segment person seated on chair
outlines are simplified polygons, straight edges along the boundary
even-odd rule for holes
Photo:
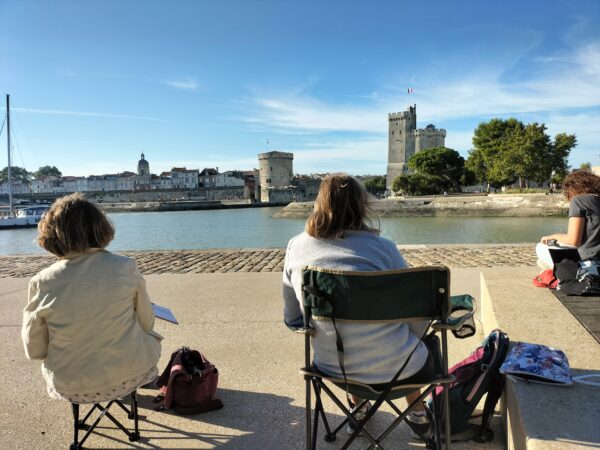
[[[110,253],[105,248],[114,237],[114,229],[104,213],[80,194],[76,193],[57,200],[38,225],[38,242],[41,247],[58,257],[56,262],[33,277],[29,284],[28,302],[23,314],[22,338],[27,359],[42,360],[42,371],[50,397],[76,403],[94,403],[116,399],[155,379],[161,350],[161,336],[153,331],[154,315],[143,278],[132,259]]]
[[[338,173],[326,176],[321,183],[313,212],[306,223],[304,232],[289,240],[285,257],[283,279],[284,321],[289,328],[303,328],[302,295],[302,270],[306,266],[352,271],[375,271],[408,268],[407,264],[394,243],[379,236],[379,230],[373,226],[369,216],[371,212],[369,195],[361,183],[347,174]],[[425,330],[426,322],[414,324],[371,323],[359,324],[338,323],[338,328],[344,337],[345,357],[345,368],[348,378],[370,384],[387,383],[405,362],[411,352],[415,349],[399,380],[423,379],[434,373],[434,365],[427,348],[419,339]],[[335,333],[331,322],[313,320],[312,325],[316,331],[313,341],[314,361],[319,370],[329,375],[342,377],[335,341]],[[412,423],[428,425],[429,420],[422,404],[418,404],[409,418]],[[418,390],[406,397],[410,404],[421,394]],[[364,417],[365,411],[358,411],[355,417],[360,420]],[[360,403],[361,399],[350,398],[351,406]]]
[[[549,240],[552,248],[577,248],[582,260],[591,259],[598,259],[600,255],[600,177],[586,170],[578,170],[567,175],[563,183],[563,193],[569,202],[568,223],[567,233],[557,233],[542,237],[536,248],[538,259],[538,264],[545,269],[554,267],[549,251]]]

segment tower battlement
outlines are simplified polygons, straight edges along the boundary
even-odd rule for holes
[[[259,160],[274,159],[293,159],[293,153],[283,152],[277,151],[273,151],[271,152],[265,153],[261,153],[257,156]]]

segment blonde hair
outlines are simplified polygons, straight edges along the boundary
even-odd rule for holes
[[[105,248],[114,237],[114,229],[108,218],[97,206],[85,199],[84,195],[79,192],[57,199],[51,208],[44,216],[38,225],[38,242],[41,247],[59,257],[82,252],[92,248]]]
[[[343,238],[346,230],[362,230],[378,234],[379,230],[371,226],[371,221],[369,217],[372,213],[369,196],[363,185],[353,177],[343,173],[335,173],[327,176],[322,180],[317,198],[314,205],[314,210],[306,223],[305,230],[308,235],[317,238]]]

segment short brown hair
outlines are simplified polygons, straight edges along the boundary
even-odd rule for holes
[[[91,248],[105,248],[114,237],[114,229],[108,218],[97,206],[90,202],[79,192],[57,199],[51,208],[44,216],[38,225],[38,242],[41,247],[59,257],[85,251]]]
[[[566,176],[563,182],[563,191],[565,196],[569,200],[576,196],[586,194],[600,194],[600,177],[587,170],[578,170],[570,173]]]
[[[369,217],[372,213],[370,206],[369,195],[364,187],[358,180],[344,173],[335,173],[327,176],[322,180],[317,198],[315,203],[313,212],[307,221],[305,228],[306,233],[313,237],[320,238],[343,238],[346,230],[363,230],[378,234],[379,230],[371,226],[371,221]]]

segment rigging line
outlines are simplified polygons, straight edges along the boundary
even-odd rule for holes
[[[6,118],[5,116],[3,123],[2,122],[2,127],[0,129],[0,137],[2,134],[2,132],[4,128],[4,126],[6,122]]]
[[[22,167],[23,168],[25,169],[25,162],[22,155],[21,151],[21,147],[14,131],[14,127],[11,125],[11,135],[12,141],[14,138],[14,143],[15,143],[14,147],[16,147],[19,155]]]
[[[17,112],[16,116],[20,126],[26,137],[27,142],[29,143],[29,147],[31,150],[34,156],[37,163],[38,167],[40,167],[40,161],[38,157],[37,153],[30,140],[27,132],[20,118],[20,114],[19,112],[15,110],[15,112]]]

